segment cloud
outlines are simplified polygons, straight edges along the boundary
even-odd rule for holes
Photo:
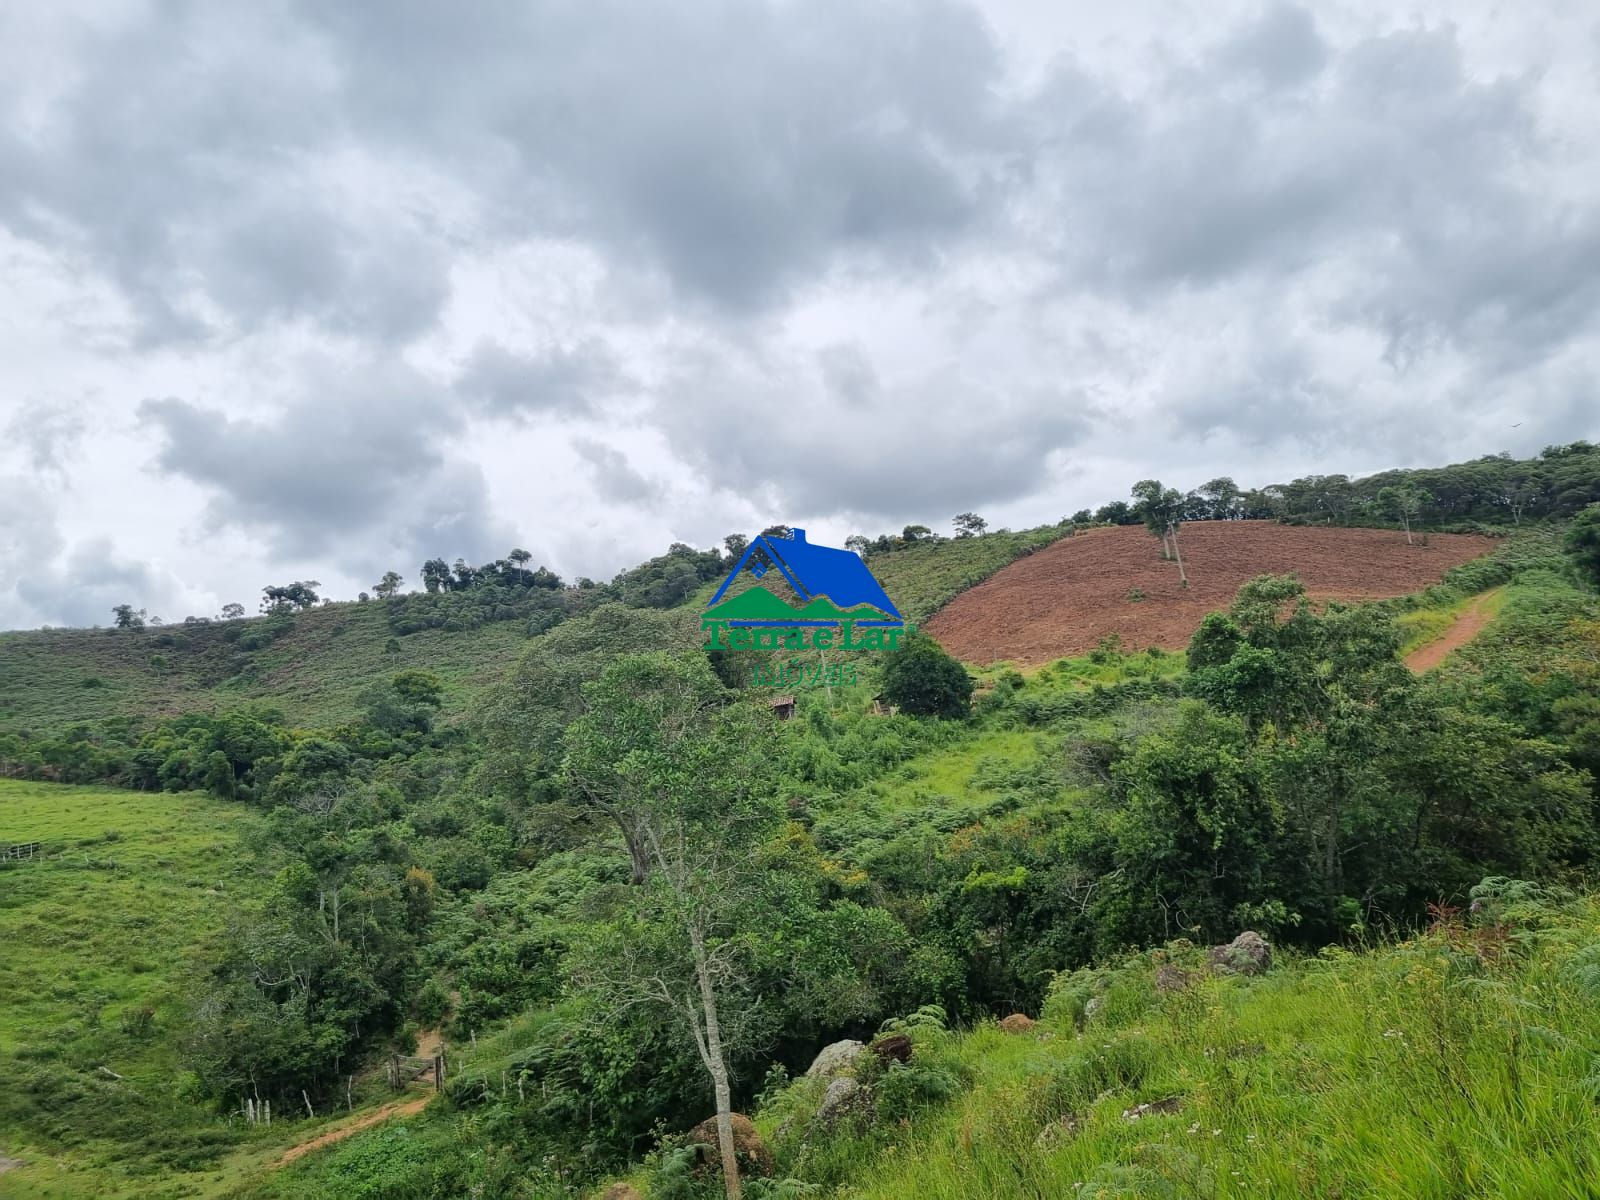
[[[533,355],[516,353],[493,341],[480,341],[467,359],[455,384],[455,391],[486,414],[525,418],[540,413],[574,416],[590,414],[598,399],[620,389],[626,381],[614,355],[605,343],[593,337],[571,348],[554,347]]]
[[[199,4],[59,5],[0,13],[0,257],[11,285],[0,299],[0,470],[18,474],[0,530],[1,563],[37,563],[33,600],[0,583],[5,619],[78,613],[71,586],[186,594],[245,594],[281,570],[357,586],[425,557],[501,555],[533,513],[555,568],[607,575],[677,539],[705,542],[753,520],[803,518],[819,530],[893,527],[982,506],[995,521],[1032,522],[1121,495],[1136,477],[1232,474],[1242,482],[1453,458],[1596,435],[1591,368],[1600,352],[1600,155],[1587,129],[1597,97],[1598,17],[1579,6],[1320,6],[1276,0],[1192,9],[1134,5],[1071,12],[1022,0],[712,0],[685,6],[485,0],[465,15],[419,0],[372,8],[292,0],[233,12]],[[182,556],[182,581],[125,572]]]
[[[38,472],[62,473],[87,428],[81,407],[73,403],[44,401],[40,400],[22,404],[5,427],[6,438],[13,448],[21,450],[31,468]]]
[[[675,452],[717,487],[750,499],[760,497],[771,512],[850,513],[876,517],[922,516],[1015,498],[1047,481],[1054,457],[1067,453],[1089,433],[1092,407],[1083,396],[1037,384],[998,388],[964,374],[957,363],[888,387],[879,384],[857,351],[836,347],[808,362],[781,357],[760,360],[729,353],[701,356],[686,364],[656,414]]]
[[[444,388],[403,364],[366,363],[357,368],[316,361],[302,372],[287,403],[268,417],[238,417],[179,398],[149,399],[139,406],[140,419],[162,439],[156,462],[161,470],[200,485],[211,497],[204,517],[215,527],[229,526],[266,534],[276,557],[303,558],[346,550],[375,535],[436,547],[443,541],[453,553],[487,553],[495,523],[486,512],[486,489],[476,468],[450,460],[446,446],[461,424]]]
[[[599,496],[606,501],[619,504],[638,504],[658,498],[661,492],[660,487],[646,478],[631,466],[626,456],[614,448],[591,438],[581,437],[573,440],[573,447],[591,470]]]

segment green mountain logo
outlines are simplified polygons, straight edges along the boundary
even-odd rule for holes
[[[704,618],[717,620],[754,621],[883,620],[887,615],[880,609],[865,603],[848,610],[839,608],[827,595],[818,595],[803,608],[796,609],[762,586],[757,586],[728,599],[705,612]]]

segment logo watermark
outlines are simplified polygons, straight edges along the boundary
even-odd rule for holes
[[[809,543],[804,529],[792,528],[785,537],[775,533],[759,535],[747,546],[701,616],[701,630],[707,634],[706,649],[784,652],[818,650],[820,662],[812,666],[794,658],[779,665],[752,668],[752,685],[771,687],[835,687],[855,682],[855,664],[825,662],[826,651],[898,651],[909,628],[883,588],[856,552]],[[729,597],[730,588],[746,574],[759,582]],[[782,583],[793,599],[785,599],[762,582]]]

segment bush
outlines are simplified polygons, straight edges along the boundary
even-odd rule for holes
[[[974,683],[966,669],[930,638],[920,633],[913,633],[907,636],[905,647],[891,655],[883,675],[883,695],[888,702],[907,714],[953,718],[965,717],[969,712]]]

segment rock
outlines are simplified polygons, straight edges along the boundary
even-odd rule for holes
[[[865,1049],[862,1042],[852,1039],[846,1039],[828,1045],[820,1051],[806,1072],[807,1078],[832,1078],[852,1066]]]
[[[1183,1106],[1181,1097],[1174,1096],[1151,1102],[1142,1103],[1124,1110],[1122,1115],[1125,1120],[1136,1121],[1148,1116],[1167,1115],[1179,1112]]]
[[[848,1076],[841,1076],[831,1081],[817,1112],[817,1117],[826,1124],[831,1124],[864,1105],[867,1095],[858,1080]]]
[[[600,1200],[645,1200],[644,1196],[632,1185],[625,1183],[614,1183],[602,1194]]]
[[[1166,964],[1157,969],[1155,977],[1155,989],[1161,993],[1173,993],[1187,990],[1196,981],[1193,973],[1171,964]]]
[[[1086,1003],[1083,1012],[1083,1023],[1086,1025],[1094,1019],[1102,1008],[1104,1003],[1103,996],[1092,996]]]
[[[1035,1147],[1047,1152],[1054,1150],[1073,1138],[1080,1128],[1080,1118],[1075,1114],[1069,1113],[1058,1120],[1046,1125],[1035,1140]]]
[[[902,1033],[883,1035],[871,1042],[870,1050],[885,1062],[909,1062],[913,1053],[913,1044],[909,1035]]]
[[[999,1029],[1004,1032],[1014,1034],[1026,1033],[1034,1029],[1036,1023],[1024,1014],[1014,1013],[1002,1019],[998,1024]]]
[[[742,1173],[769,1176],[772,1172],[774,1163],[772,1154],[749,1119],[742,1114],[732,1113],[731,1119],[736,1160]],[[716,1117],[712,1116],[693,1128],[687,1136],[688,1143],[699,1148],[699,1162],[704,1167],[720,1170],[720,1151],[718,1142]]]
[[[1256,976],[1264,974],[1271,965],[1272,951],[1269,943],[1256,932],[1244,931],[1229,944],[1210,947],[1208,960],[1212,969],[1220,973]]]

